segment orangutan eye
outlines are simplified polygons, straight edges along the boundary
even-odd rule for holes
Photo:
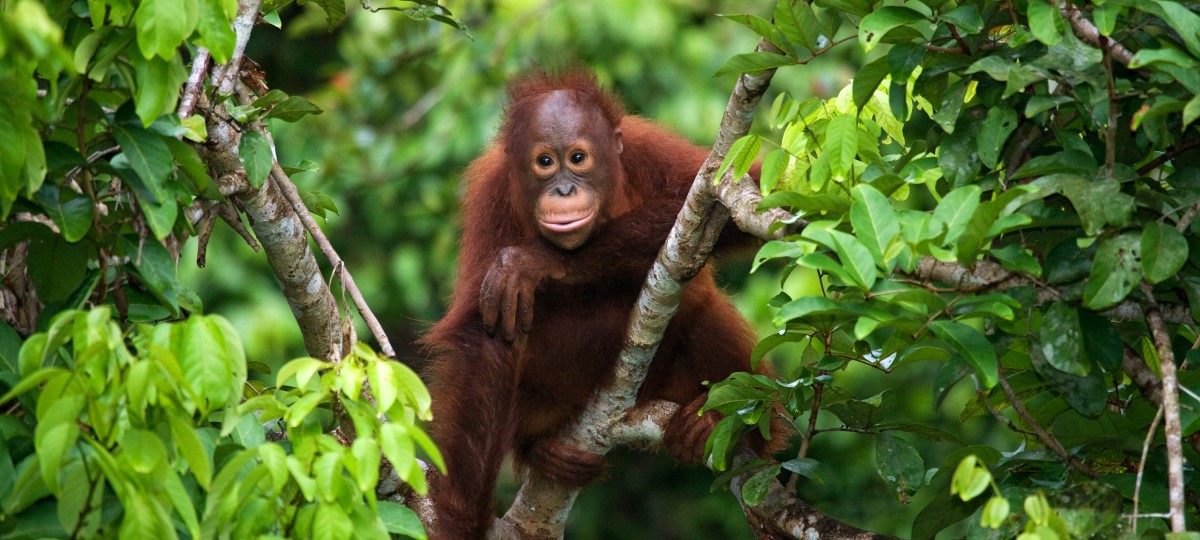
[[[537,157],[537,163],[540,167],[547,168],[553,165],[553,158],[547,154],[543,154]]]
[[[572,154],[570,159],[572,164],[578,165],[583,163],[586,159],[586,154],[582,152],[578,151]]]

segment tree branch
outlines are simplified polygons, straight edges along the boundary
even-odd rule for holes
[[[974,267],[969,268],[957,263],[944,262],[932,257],[924,257],[919,261],[915,271],[908,275],[918,280],[946,283],[965,293],[993,291],[1002,291],[1020,286],[1029,286],[1037,289],[1038,293],[1036,301],[1038,305],[1051,302],[1062,297],[1062,293],[1056,288],[1030,278],[1022,274],[1006,270],[999,264],[990,260],[976,260]],[[1100,313],[1106,317],[1124,320],[1140,320],[1145,317],[1141,301],[1127,299]],[[1173,324],[1195,324],[1188,306],[1171,304],[1159,306],[1159,311],[1165,322]]]
[[[1081,10],[1069,2],[1062,2],[1057,6],[1077,37],[1092,46],[1098,48],[1102,48],[1102,36],[1096,26],[1090,21],[1085,18]],[[1128,67],[1133,55],[1131,51],[1115,40],[1109,40],[1108,49],[1113,58]]]
[[[284,194],[274,182],[265,182],[259,190],[228,190],[250,219],[251,227],[264,248],[267,258],[300,327],[308,353],[315,357],[331,360],[340,360],[343,348],[337,306],[310,248],[305,230]],[[197,151],[206,159],[213,175],[224,187],[245,186],[245,173],[239,158],[238,148],[243,128],[234,124],[224,112],[223,104],[209,109],[206,120],[209,139],[206,145],[196,145]],[[217,66],[213,71],[212,83],[223,93],[233,93],[245,46],[262,0],[240,0],[239,13],[233,24],[237,37],[234,54],[228,64]]]
[[[272,167],[271,178],[288,201],[303,225],[326,258],[331,263],[360,314],[377,341],[383,354],[389,358],[395,359],[396,353],[381,325],[362,295],[346,265],[316,222],[311,216],[303,202],[295,186],[276,161]]]
[[[1148,300],[1146,310],[1146,321],[1153,338],[1159,358],[1162,387],[1162,405],[1165,421],[1165,432],[1168,462],[1168,485],[1171,528],[1173,532],[1182,532],[1186,530],[1186,515],[1184,511],[1185,500],[1183,468],[1182,430],[1179,406],[1178,387],[1174,353],[1170,340],[1170,336],[1149,285],[1142,283],[1141,288]]]

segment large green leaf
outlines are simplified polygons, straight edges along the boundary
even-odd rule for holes
[[[1115,237],[1101,239],[1083,294],[1084,305],[1090,309],[1098,310],[1113,306],[1125,298],[1128,294],[1142,279],[1142,271],[1140,261],[1140,235],[1128,233]]]
[[[946,244],[951,244],[966,231],[969,224],[980,204],[981,189],[975,185],[969,185],[954,190],[944,196],[933,212],[933,216],[946,224],[947,232],[945,238]]]
[[[822,231],[806,231],[805,235],[833,250],[837,254],[842,266],[853,284],[864,290],[869,290],[874,284],[877,277],[877,270],[870,252],[857,238],[843,232],[835,230],[826,230]]]
[[[157,56],[164,60],[170,60],[176,57],[176,50],[192,32],[199,17],[199,8],[197,0],[142,0],[134,16],[134,21],[137,27],[137,42],[144,58],[148,59]]]
[[[991,168],[996,167],[1000,152],[1008,138],[1015,129],[1018,122],[1017,114],[1011,108],[1001,107],[995,107],[990,109],[979,130],[976,141],[980,159],[985,166]]]
[[[269,141],[259,132],[252,130],[248,130],[243,133],[239,146],[239,157],[245,170],[248,183],[256,190],[261,188],[272,170],[273,156]]]
[[[1054,45],[1061,41],[1066,26],[1056,4],[1043,0],[1030,0],[1028,6],[1028,18],[1030,31],[1038,40],[1047,45]]]
[[[713,76],[719,76],[746,73],[756,73],[766,70],[793,64],[797,61],[785,55],[762,51],[740,54],[729,59]]]
[[[910,503],[910,498],[924,483],[925,468],[923,460],[912,444],[884,430],[876,435],[876,451],[875,456],[877,472],[902,504]]]
[[[850,170],[858,150],[858,132],[857,119],[850,115],[839,115],[831,119],[826,128],[825,149],[831,173],[835,178],[844,178]]]
[[[1157,283],[1174,277],[1187,261],[1188,253],[1188,244],[1184,236],[1173,227],[1152,220],[1144,227],[1141,239],[1142,268],[1146,281],[1152,284]]]
[[[142,184],[157,203],[166,199],[167,191],[164,184],[173,169],[172,155],[162,136],[136,126],[118,125],[113,128],[113,134],[121,148],[130,168],[134,171]]]
[[[922,21],[926,21],[926,17],[919,12],[910,8],[898,6],[885,6],[876,9],[862,19],[859,25],[858,38],[861,45],[865,51],[869,52],[880,42],[887,33],[898,27],[910,25]]]
[[[899,225],[894,211],[886,197],[872,186],[861,184],[852,188],[853,203],[850,213],[851,222],[854,227],[856,235],[871,253],[878,267],[886,271],[890,269],[885,258],[891,243],[899,234]]]
[[[161,115],[172,112],[178,100],[179,90],[188,76],[181,59],[178,55],[166,60],[156,56],[148,59],[134,58],[130,60],[136,71],[138,83],[134,95],[137,114],[144,126],[148,126]]]
[[[1084,353],[1084,341],[1078,314],[1074,307],[1065,302],[1056,301],[1046,310],[1039,330],[1039,345],[1044,356],[1051,365],[1064,372],[1079,376],[1088,375],[1090,365]]]
[[[62,234],[64,240],[70,243],[78,242],[91,228],[94,212],[94,207],[90,198],[79,194],[69,189],[62,193],[56,185],[47,184],[37,191],[37,201],[58,227]]]
[[[973,367],[981,378],[981,382],[987,389],[992,387],[998,382],[998,372],[995,352],[991,344],[981,332],[972,326],[953,321],[938,320],[930,323],[929,328],[941,339],[946,342]]]
[[[198,0],[199,14],[197,29],[200,35],[197,44],[206,47],[210,52],[215,63],[220,64],[226,64],[233,52],[236,37],[231,27],[231,19],[223,7],[221,0]]]

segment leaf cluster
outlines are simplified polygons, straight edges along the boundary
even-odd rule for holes
[[[338,365],[302,358],[286,364],[277,375],[282,386],[274,389],[248,377],[248,365],[235,329],[222,317],[195,315],[183,322],[136,326],[123,332],[106,307],[89,311],[66,311],[55,317],[48,331],[27,338],[17,357],[0,364],[0,381],[10,388],[0,399],[7,412],[0,423],[0,532],[11,538],[55,536],[189,537],[248,536],[344,538],[357,537],[387,538],[391,532],[423,539],[425,533],[413,512],[398,504],[375,500],[382,453],[417,492],[425,492],[424,473],[416,464],[417,449],[441,468],[441,456],[416,421],[429,418],[429,395],[414,373],[360,345]],[[356,435],[352,445],[344,446],[328,432],[337,427],[344,412]]]
[[[767,116],[772,132],[747,135],[726,158],[737,179],[762,154],[763,207],[786,207],[810,223],[800,235],[763,245],[753,265],[775,264],[819,279],[822,296],[794,298],[782,292],[772,303],[779,332],[764,339],[754,354],[757,360],[784,343],[799,343],[804,352],[794,372],[773,383],[735,377],[714,387],[713,394],[739,396],[740,402],[710,399],[710,406],[752,427],[756,420],[744,413],[779,407],[793,417],[806,440],[831,428],[800,422],[805,416],[833,414],[845,429],[876,438],[879,477],[900,494],[939,490],[914,525],[914,536],[931,535],[976,511],[992,526],[1008,519],[1001,502],[969,507],[970,496],[953,502],[937,467],[924,471],[920,454],[903,450],[870,413],[874,398],[856,399],[842,381],[849,366],[869,366],[884,375],[926,360],[938,363],[928,391],[937,407],[962,384],[968,387],[960,423],[979,416],[994,418],[1033,447],[1061,448],[1111,487],[1116,504],[1104,506],[1103,521],[1128,510],[1134,493],[1124,480],[1136,471],[1117,463],[1136,463],[1147,424],[1159,404],[1133,384],[1126,370],[1158,372],[1158,365],[1191,357],[1200,305],[1197,200],[1200,88],[1196,73],[1200,6],[1190,2],[1111,0],[1065,4],[1035,0],[1000,3],[965,0],[818,0],[811,4],[779,1],[773,20],[733,16],[783,53],[755,53],[726,65],[731,71],[786,70],[815,45],[855,39],[866,56],[850,84],[831,99],[778,96]],[[1039,499],[1060,511],[1056,496],[1093,480],[1060,457],[1032,462],[1021,453],[997,480],[1000,490],[1047,486],[1036,479],[1054,476],[1053,488]],[[1153,307],[1185,314],[1167,325],[1176,358],[1160,358],[1142,314]],[[1063,525],[1027,508],[1030,523],[1055,529],[1062,537],[1094,534],[1069,519]],[[718,429],[710,448],[715,459],[724,456],[735,438]],[[1195,432],[1196,401],[1184,398],[1184,437]],[[955,434],[942,439],[960,450],[973,444]],[[1180,383],[1191,388],[1195,373],[1185,368]]]

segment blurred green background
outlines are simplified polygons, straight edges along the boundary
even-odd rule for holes
[[[312,3],[281,12],[282,28],[256,28],[247,54],[263,66],[269,86],[311,98],[325,113],[294,124],[273,125],[281,163],[288,165],[311,159],[320,169],[294,176],[301,190],[331,195],[341,212],[321,222],[404,360],[418,367],[425,361],[411,342],[441,315],[451,289],[457,245],[460,174],[496,132],[505,80],[533,65],[579,61],[593,68],[603,82],[622,96],[630,112],[658,120],[700,144],[711,143],[735,78],[711,76],[731,55],[751,51],[758,39],[750,30],[716,15],[722,13],[752,13],[769,18],[775,2],[614,0],[565,2],[512,0],[443,2],[469,29],[470,37],[452,27],[387,11],[372,13],[353,5],[340,27],[327,29],[324,14]],[[585,490],[573,511],[568,538],[753,538],[730,494],[708,495],[713,475],[704,469],[675,467],[666,457],[617,452],[608,480]],[[304,354],[299,333],[262,257],[251,252],[228,228],[218,228],[208,252],[209,269],[196,269],[187,253],[179,272],[201,292],[207,310],[229,316],[241,333],[251,360],[273,363]],[[900,505],[874,471],[874,441],[853,433],[829,433],[817,438],[809,457],[825,462],[832,475],[824,486],[801,481],[801,495],[827,512],[865,528],[903,536],[928,495]],[[909,420],[926,419],[950,431],[963,429],[954,417],[939,421],[926,385],[910,384],[933,377],[937,366],[916,364],[887,376],[858,364],[839,374],[838,384],[863,398],[891,388]],[[780,71],[763,103],[786,91],[798,98],[836,95],[863,59],[852,43],[801,68]],[[767,301],[779,291],[780,268],[765,268],[747,277],[748,263],[724,264],[723,282],[762,337],[774,331]],[[950,446],[913,439],[929,468],[939,467]],[[795,294],[818,293],[813,279],[797,274],[784,287]],[[798,360],[797,349],[783,347],[772,353],[782,375]],[[990,417],[966,422],[974,439],[993,428]],[[940,410],[959,411],[966,394],[955,394]],[[506,505],[514,486],[506,475],[500,505]]]

